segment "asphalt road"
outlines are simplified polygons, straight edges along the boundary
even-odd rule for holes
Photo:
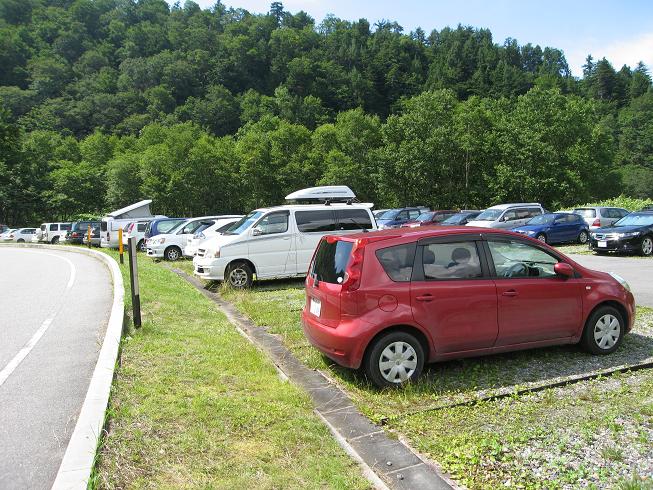
[[[636,258],[617,256],[575,255],[571,255],[571,258],[582,265],[589,268],[605,272],[612,272],[621,276],[628,282],[635,297],[636,304],[651,307],[653,307],[653,259],[645,258]]]
[[[112,298],[110,273],[101,262],[91,257],[77,253],[53,250],[0,247],[0,489],[49,489],[52,485],[72,433],[88,387],[106,329]]]

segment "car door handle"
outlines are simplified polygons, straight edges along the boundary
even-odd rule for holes
[[[421,295],[416,297],[415,299],[418,301],[427,302],[429,302],[433,300],[433,296],[430,294],[424,294],[426,295]]]
[[[514,290],[507,290],[502,293],[503,296],[513,297],[518,296],[518,292]]]

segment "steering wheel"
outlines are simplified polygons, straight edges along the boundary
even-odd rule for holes
[[[518,277],[523,276],[527,276],[528,270],[528,266],[522,262],[517,262],[511,266],[503,272],[502,276],[507,278],[516,276]]]

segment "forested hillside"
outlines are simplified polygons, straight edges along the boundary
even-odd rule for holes
[[[645,66],[614,68],[607,59],[587,59],[582,79],[572,77],[563,53],[558,49],[493,39],[490,30],[464,26],[427,33],[419,29],[408,34],[395,22],[346,21],[330,16],[318,24],[304,12],[290,14],[276,1],[267,15],[253,15],[244,10],[227,8],[219,2],[204,11],[192,1],[170,7],[164,0],[0,0],[0,222],[18,224],[98,213],[148,197],[155,200],[155,212],[184,215],[247,210],[258,205],[278,203],[288,192],[314,184],[348,183],[361,197],[383,207],[401,204],[483,207],[502,201],[533,200],[556,207],[619,194],[653,198],[653,88]]]

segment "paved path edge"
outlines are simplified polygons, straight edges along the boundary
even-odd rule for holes
[[[171,270],[190,283],[209,299],[216,303],[230,322],[248,338],[252,343],[269,357],[278,369],[294,383],[306,391],[312,400],[318,417],[325,423],[337,441],[353,459],[362,466],[364,475],[376,489],[445,490],[459,487],[446,475],[440,472],[436,465],[417,454],[401,441],[389,437],[382,428],[374,424],[355,407],[346,393],[327,379],[318,371],[314,371],[303,364],[285,347],[280,339],[252,322],[218,294],[207,290],[199,280],[178,269]]]
[[[53,490],[86,489],[96,461],[96,455],[105,422],[105,416],[118,357],[124,322],[124,289],[122,275],[117,262],[106,254],[80,247],[30,244],[11,244],[12,247],[27,248],[37,248],[85,254],[95,258],[106,265],[109,270],[113,285],[113,299],[106,331],[95,368],[80,412],[76,424],[52,487]]]

